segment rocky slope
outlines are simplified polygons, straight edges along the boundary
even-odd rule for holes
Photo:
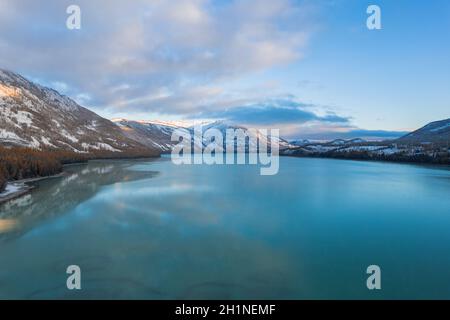
[[[178,122],[146,121],[135,121],[123,119],[115,119],[112,121],[119,126],[127,137],[145,145],[158,148],[163,152],[169,152],[178,142],[171,141],[172,133],[176,130],[184,130],[189,132],[193,138],[194,134],[194,125]],[[225,139],[228,128],[234,130],[241,129],[252,138],[250,141],[257,141],[258,138],[264,144],[270,145],[270,141],[268,137],[259,132],[255,134],[247,129],[246,127],[236,125],[222,121],[215,121],[211,122],[201,123],[202,130],[205,132],[210,129],[215,129],[221,132]],[[286,140],[279,138],[275,140],[278,144],[280,149],[287,149],[290,145]],[[199,147],[203,148],[212,142],[204,138],[201,141]],[[221,147],[225,147],[225,142]],[[252,147],[256,147],[256,145],[252,145]]]
[[[79,153],[100,152],[101,151],[119,153],[144,147],[134,140],[127,138],[119,127],[110,121],[99,116],[86,108],[79,106],[76,102],[52,89],[36,84],[13,72],[0,69],[0,145],[9,146],[24,146],[39,149],[54,149],[71,151]]]
[[[152,148],[156,148],[165,153],[169,152],[176,143],[171,141],[171,137],[174,130],[181,129],[185,129],[189,126],[184,126],[169,122],[151,121],[135,121],[124,119],[113,119],[112,121],[118,126],[127,137],[144,145]]]

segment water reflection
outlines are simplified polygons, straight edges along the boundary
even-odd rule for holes
[[[5,233],[10,231],[16,228],[18,224],[18,221],[15,219],[0,219],[0,233]]]
[[[36,188],[28,194],[0,205],[0,241],[4,241],[20,235],[33,228],[36,224],[69,211],[78,205],[91,198],[104,186],[110,185],[122,182],[128,182],[151,178],[159,173],[155,171],[138,171],[130,170],[131,166],[135,165],[134,161],[93,161],[86,164],[67,166],[62,177],[46,179],[34,183]]]
[[[365,285],[365,269],[369,264],[378,263],[386,270],[383,280],[388,284],[377,297],[396,298],[448,298],[450,251],[449,182],[450,172],[403,165],[330,160],[282,158],[278,176],[260,177],[257,168],[246,166],[177,166],[163,159],[156,162],[104,162],[67,168],[67,176],[54,180],[41,181],[32,193],[1,208],[0,223],[3,240],[0,244],[0,299],[283,299],[374,298]],[[65,285],[67,279],[66,268],[72,264],[79,265],[82,270],[82,291],[68,291]]]

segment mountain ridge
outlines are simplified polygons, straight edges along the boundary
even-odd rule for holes
[[[40,149],[47,149],[66,150],[78,153],[85,153],[101,151],[119,153],[135,148],[147,148],[153,151],[166,153],[170,151],[176,143],[170,140],[174,130],[181,129],[193,132],[193,121],[173,121],[151,120],[105,119],[86,108],[82,107],[73,100],[53,89],[35,83],[18,74],[8,70],[0,69],[0,145],[22,146]],[[385,143],[413,144],[450,142],[450,118],[432,122],[398,139],[387,141]],[[370,143],[358,138],[349,140],[337,139],[331,141],[316,143],[301,139],[289,142],[279,137],[278,143],[281,150],[288,150],[315,145],[339,147],[344,146],[350,147]],[[210,128],[216,129],[224,133],[228,129],[241,129],[249,133],[246,127],[221,120],[201,123],[204,131]],[[267,143],[269,139],[257,132],[258,138]],[[202,148],[210,142],[202,141]]]
[[[0,69],[0,144],[6,146],[29,147],[39,149],[47,149],[64,150],[78,153],[103,152],[120,153],[135,149],[140,149],[145,147],[133,140],[126,137],[118,127],[111,121],[101,117],[92,111],[79,105],[75,101],[53,89],[45,87],[28,80],[22,76],[11,71]]]
[[[396,140],[397,142],[412,143],[445,143],[450,141],[450,118],[445,119],[431,122],[420,128]]]
[[[157,147],[161,148],[161,151],[166,153],[170,151],[178,142],[171,141],[172,134],[176,130],[183,130],[188,132],[193,137],[195,133],[194,130],[196,126],[201,125],[202,131],[205,132],[210,129],[215,129],[220,131],[225,139],[227,129],[238,130],[240,129],[255,141],[260,140],[262,144],[270,145],[270,137],[258,132],[256,134],[244,126],[233,124],[223,120],[216,120],[208,122],[202,122],[195,124],[179,121],[174,122],[155,120],[129,120],[121,118],[122,119],[112,119],[123,131],[128,137],[148,146]],[[276,142],[281,150],[290,147],[290,143],[281,138],[277,138]],[[200,145],[195,146],[202,149],[211,144],[204,136]],[[218,150],[225,148],[225,140],[223,146],[217,146]],[[194,145],[199,143],[195,140],[193,140]],[[256,148],[256,144],[250,147]],[[246,150],[249,148],[247,145]]]

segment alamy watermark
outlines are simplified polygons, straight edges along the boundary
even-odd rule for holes
[[[66,27],[70,30],[77,30],[81,29],[81,8],[77,5],[71,5],[67,7],[66,12],[69,15],[66,20]]]
[[[381,290],[381,268],[377,265],[371,265],[367,267],[366,272],[366,273],[370,275],[367,279],[366,284],[367,288],[370,290]]]
[[[366,11],[369,16],[366,21],[366,25],[369,30],[381,30],[382,27],[381,22],[381,8],[377,5],[369,5]]]
[[[224,165],[238,164],[260,165],[260,175],[274,175],[278,173],[279,167],[279,129],[255,129],[229,128],[224,131],[214,128],[210,128],[204,131],[202,125],[195,125],[193,130],[183,129],[177,129],[173,131],[171,138],[172,142],[178,142],[173,148],[171,154],[172,162],[177,165],[188,164]]]
[[[366,25],[369,30],[382,30],[381,19],[381,10],[380,6],[372,4],[367,7],[366,12],[369,15],[366,21]],[[73,4],[67,7],[66,12],[69,15],[66,20],[66,27],[70,30],[77,30],[81,29],[81,9],[79,5]]]
[[[67,289],[72,290],[81,290],[81,268],[77,265],[71,265],[67,267],[66,272],[66,273],[70,275],[67,279],[66,283]]]

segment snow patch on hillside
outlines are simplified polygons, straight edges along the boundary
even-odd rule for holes
[[[22,139],[14,133],[12,132],[7,131],[4,129],[0,129],[0,139],[11,140],[16,140],[24,142],[26,141]]]
[[[115,152],[123,152],[120,150],[115,148],[108,144],[104,143],[98,143],[94,144],[82,143],[82,147],[85,151],[92,150],[105,150]]]
[[[444,125],[437,128],[432,129],[428,130],[432,132],[437,132],[445,129],[450,128],[450,123],[448,123]]]
[[[74,143],[76,143],[80,140],[79,139],[69,133],[65,130],[63,129],[61,132],[62,135],[69,140]]]
[[[18,112],[14,115],[13,116],[19,124],[24,124],[28,126],[31,126],[33,117],[31,113],[24,111],[16,111]]]

